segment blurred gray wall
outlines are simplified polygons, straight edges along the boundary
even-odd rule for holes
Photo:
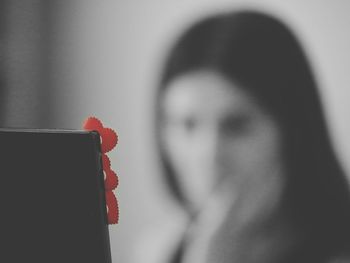
[[[229,8],[251,7],[268,11],[280,17],[294,29],[305,47],[317,76],[336,148],[347,171],[350,172],[350,102],[350,73],[350,33],[349,29],[350,19],[350,2],[342,0],[327,1],[305,0],[257,0],[248,2],[236,0],[150,0],[146,1],[132,0],[108,0],[104,1],[82,0],[61,1],[10,0],[1,2],[0,49],[2,59],[0,65],[4,78],[0,78],[1,88],[1,124],[7,126],[23,126],[69,128],[80,128],[83,120],[90,115],[96,115],[119,133],[120,143],[111,154],[112,165],[120,177],[120,185],[116,192],[120,203],[120,225],[110,227],[113,261],[127,263],[131,248],[144,229],[151,224],[162,221],[172,209],[161,183],[153,143],[151,126],[154,95],[163,60],[169,46],[180,32],[192,22],[207,14]]]
[[[0,64],[0,121],[2,126],[11,127],[49,127],[53,125],[50,89],[50,67],[51,37],[50,32],[52,24],[51,7],[51,1],[27,0],[28,1],[11,0],[2,0],[0,3],[0,55],[1,59]]]

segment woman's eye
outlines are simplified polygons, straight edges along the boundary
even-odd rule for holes
[[[171,118],[167,117],[169,118],[163,118],[161,122],[164,128],[184,133],[191,133],[197,128],[198,124],[196,120],[194,119],[175,118]]]
[[[186,132],[193,132],[197,125],[197,122],[193,119],[187,119],[183,121],[183,128],[184,128]]]
[[[241,117],[236,117],[230,118],[225,120],[222,125],[222,129],[225,135],[226,134],[244,135],[249,132],[250,120],[245,116],[239,116]]]

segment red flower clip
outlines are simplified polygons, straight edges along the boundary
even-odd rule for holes
[[[91,131],[96,131],[99,133],[101,140],[102,164],[105,177],[104,184],[105,182],[105,199],[106,199],[108,223],[110,224],[114,224],[118,223],[119,219],[119,212],[118,203],[116,198],[112,190],[116,188],[119,182],[118,177],[115,172],[111,168],[111,163],[106,153],[110,151],[115,147],[118,142],[118,137],[115,131],[109,128],[105,128],[100,120],[94,117],[90,117],[85,120],[83,126],[84,130]]]

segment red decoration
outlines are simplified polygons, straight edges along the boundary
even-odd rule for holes
[[[119,220],[119,211],[117,199],[112,191],[106,191],[106,199],[108,210],[107,215],[109,224],[117,224]]]
[[[83,126],[84,130],[93,130],[97,131],[100,135],[102,140],[101,145],[101,149],[102,153],[106,153],[112,150],[116,145],[118,141],[118,137],[115,131],[109,128],[105,128],[100,120],[94,117],[89,117],[85,122]]]
[[[115,189],[118,185],[119,181],[118,182],[118,178],[115,172],[111,170],[106,170],[108,171],[105,171],[106,176],[105,183],[105,190],[111,190]]]
[[[109,224],[114,224],[118,223],[119,219],[119,212],[118,203],[116,198],[112,190],[118,186],[119,181],[118,177],[115,172],[111,168],[111,163],[106,153],[110,151],[115,147],[118,142],[118,137],[115,131],[110,128],[104,127],[101,121],[94,117],[90,117],[86,119],[83,125],[83,129],[90,131],[94,130],[98,132],[100,136],[101,140],[102,164],[105,175],[105,196],[107,208],[108,209],[107,216]]]
[[[107,169],[108,167],[108,170],[111,166],[111,163],[109,158],[106,154],[102,154],[102,158],[103,168]]]

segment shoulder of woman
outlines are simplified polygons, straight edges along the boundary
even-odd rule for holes
[[[166,218],[158,220],[158,222],[146,228],[139,236],[135,241],[134,246],[131,257],[130,262],[135,263],[162,263],[167,262],[173,251],[183,234],[186,226],[186,220],[184,216],[179,214],[174,214]]]
[[[329,262],[328,260],[328,263],[350,263],[350,257],[338,257],[333,259],[332,258]]]
[[[334,257],[329,261],[326,263],[350,263],[350,251],[346,251],[345,253],[342,253]]]

